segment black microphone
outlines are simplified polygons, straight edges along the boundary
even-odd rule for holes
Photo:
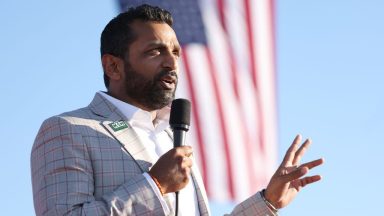
[[[173,131],[173,135],[174,137],[173,142],[175,147],[183,146],[185,142],[186,133],[189,129],[190,123],[190,118],[191,102],[186,99],[178,98],[180,99],[173,100],[171,107],[170,120],[169,119],[170,126]]]
[[[169,119],[170,126],[173,131],[173,141],[174,147],[179,147],[184,145],[185,141],[186,133],[189,129],[190,121],[190,112],[191,106],[190,102],[186,99],[184,99],[180,98],[180,99],[173,100],[171,107],[170,120]],[[179,206],[179,191],[175,191],[175,216],[178,216]]]

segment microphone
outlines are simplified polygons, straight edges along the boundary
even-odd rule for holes
[[[170,126],[173,131],[173,135],[174,137],[173,142],[175,147],[183,146],[185,142],[186,133],[189,129],[190,123],[190,118],[191,102],[186,99],[178,98],[180,99],[173,100],[171,107],[170,120],[169,119]]]
[[[190,112],[191,106],[190,102],[186,99],[184,99],[180,98],[180,99],[173,100],[171,107],[170,120],[169,119],[170,126],[173,131],[173,141],[174,147],[179,147],[184,145],[185,141],[186,133],[189,129],[190,121]],[[178,216],[179,206],[179,191],[175,191],[175,216]]]

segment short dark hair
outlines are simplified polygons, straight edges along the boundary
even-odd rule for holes
[[[125,53],[127,53],[129,45],[136,39],[136,36],[129,25],[136,20],[140,20],[146,22],[154,22],[165,23],[172,27],[173,19],[170,12],[164,9],[162,9],[156,6],[152,6],[147,4],[144,4],[139,6],[130,8],[126,11],[121,13],[110,21],[106,26],[102,32],[100,42],[101,40],[100,51],[102,56],[105,54],[110,54],[121,58],[125,58]],[[109,78],[104,72],[104,82],[106,87],[109,88]]]

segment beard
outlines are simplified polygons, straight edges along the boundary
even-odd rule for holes
[[[152,79],[148,78],[134,70],[129,63],[130,62],[125,62],[125,73],[126,77],[125,82],[125,92],[132,100],[150,110],[155,110],[160,109],[170,104],[175,97],[175,93],[177,86],[177,82],[178,78],[177,73],[173,71],[163,70],[156,74]],[[160,83],[163,76],[172,76],[176,77],[175,88],[173,89],[164,89]]]

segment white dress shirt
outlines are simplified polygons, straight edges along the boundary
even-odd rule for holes
[[[157,159],[166,152],[173,148],[173,142],[171,138],[165,130],[169,125],[170,107],[165,107],[157,111],[155,120],[153,122],[151,113],[143,110],[124,102],[112,97],[105,93],[100,91],[100,94],[120,110],[127,119],[129,124],[131,125],[140,138],[141,141],[145,144],[146,148],[153,158]],[[199,212],[197,198],[193,182],[190,177],[190,180],[186,187],[179,192],[179,209],[178,216],[198,216]],[[144,175],[157,195],[165,211],[166,215],[169,214],[170,210],[168,205],[158,188],[148,173],[144,173]],[[170,200],[170,205],[175,206],[175,193],[169,193],[164,195]]]

